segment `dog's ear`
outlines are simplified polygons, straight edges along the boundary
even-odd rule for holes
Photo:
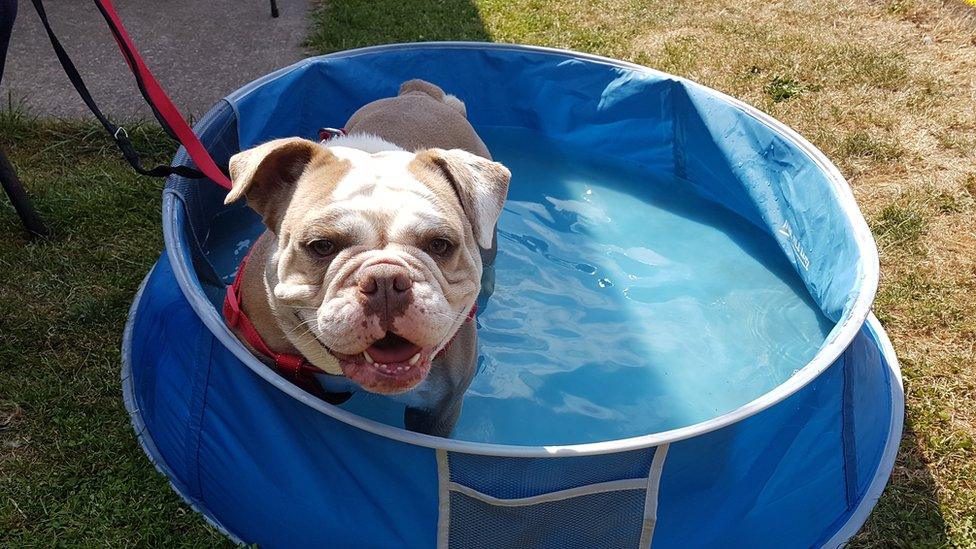
[[[224,203],[228,204],[238,200],[243,196],[247,197],[248,206],[261,215],[266,226],[277,234],[281,221],[294,193],[297,182],[308,165],[319,155],[331,155],[331,152],[312,141],[299,138],[286,138],[273,140],[253,148],[238,153],[230,158],[229,165],[232,188],[226,197]]]
[[[445,150],[441,149],[428,149],[417,154],[417,158],[433,165],[441,171],[450,183],[461,204],[464,213],[470,221],[476,241],[481,248],[486,249],[491,247],[496,225],[507,195],[511,174],[505,166],[460,149]]]

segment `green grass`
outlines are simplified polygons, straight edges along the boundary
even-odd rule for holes
[[[896,160],[904,154],[903,148],[896,142],[876,137],[862,131],[856,131],[845,137],[841,143],[840,153],[846,157],[855,158],[866,158],[881,161]]]
[[[872,229],[878,242],[879,246],[900,246],[909,247],[917,244],[923,235],[926,227],[926,214],[915,204],[889,204],[883,208],[874,221]]]
[[[854,547],[976,547],[976,299],[976,234],[972,233],[976,209],[976,123],[973,113],[971,82],[964,77],[976,68],[976,11],[957,3],[840,1],[766,3],[758,0],[669,1],[611,0],[333,0],[316,5],[307,44],[312,53],[383,43],[452,39],[517,42],[576,49],[629,60],[695,79],[770,112],[812,140],[844,171],[877,238],[881,252],[882,282],[875,309],[891,335],[902,364],[907,395],[907,425],[894,476]],[[140,452],[123,411],[118,380],[120,338],[126,310],[139,281],[160,252],[158,182],[130,175],[110,142],[91,124],[31,119],[15,111],[0,118],[0,142],[9,152],[55,235],[47,241],[24,241],[9,205],[0,200],[0,247],[0,335],[0,546],[97,545],[212,546],[223,540],[180,502]],[[140,147],[161,161],[173,151],[157,131],[133,129]]]
[[[212,546],[223,541],[216,533],[180,503],[140,450],[122,404],[119,382],[121,328],[136,287],[161,250],[159,181],[131,174],[112,144],[95,124],[41,120],[10,111],[0,114],[0,142],[21,174],[53,235],[45,240],[27,241],[5,198],[0,204],[0,291],[0,364],[4,370],[0,378],[0,545],[8,547],[92,546]],[[138,148],[160,162],[174,151],[160,132],[138,127],[128,129]]]
[[[488,39],[477,11],[470,2],[454,0],[431,2],[402,2],[357,0],[350,2],[329,2],[312,14],[313,27],[307,41],[310,49],[319,52],[328,52],[381,43],[416,41],[458,40],[471,40],[480,41]]]
[[[802,85],[792,77],[776,75],[771,80],[765,89],[768,96],[775,102],[780,102],[788,100],[800,94],[803,90]]]

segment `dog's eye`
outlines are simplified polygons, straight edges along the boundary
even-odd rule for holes
[[[327,239],[321,239],[310,242],[307,246],[309,250],[315,255],[322,257],[326,257],[333,254],[336,250],[336,248],[333,242]]]
[[[434,238],[427,244],[427,251],[434,255],[441,256],[445,256],[449,254],[453,248],[453,244],[449,241],[443,238]]]

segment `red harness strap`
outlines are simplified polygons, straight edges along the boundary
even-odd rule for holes
[[[243,274],[250,256],[249,251],[240,264],[233,283],[227,287],[223,308],[223,314],[229,326],[238,329],[246,342],[258,352],[274,361],[274,366],[281,375],[311,394],[321,397],[326,393],[315,378],[314,373],[326,373],[310,363],[302,355],[275,352],[268,346],[242,308],[242,299],[241,286],[243,279]]]
[[[275,369],[284,377],[307,392],[329,401],[333,400],[317,381],[314,375],[327,373],[309,362],[302,355],[276,352],[269,347],[243,310],[241,288],[244,272],[251,252],[249,251],[240,264],[233,283],[227,287],[222,311],[229,327],[238,329],[245,341],[259,353],[273,360]],[[474,320],[477,310],[477,304],[474,304],[468,315],[466,322]],[[437,357],[441,356],[452,344],[456,336],[456,333],[438,353]]]

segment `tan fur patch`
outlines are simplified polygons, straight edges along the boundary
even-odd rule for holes
[[[464,217],[464,211],[457,193],[438,167],[431,162],[421,153],[408,164],[408,171],[435,194],[437,206],[449,211],[454,211],[460,216]]]
[[[322,148],[327,154],[317,154],[312,157],[298,181],[285,218],[282,223],[282,231],[292,232],[302,224],[308,215],[309,211],[326,203],[334,190],[351,169],[353,165],[347,160],[338,158],[326,149]]]
[[[479,244],[484,249],[490,248],[497,220],[506,198],[511,174],[503,165],[461,150],[428,149],[417,153],[415,161],[427,165],[440,172],[440,179],[446,180],[455,194]]]

